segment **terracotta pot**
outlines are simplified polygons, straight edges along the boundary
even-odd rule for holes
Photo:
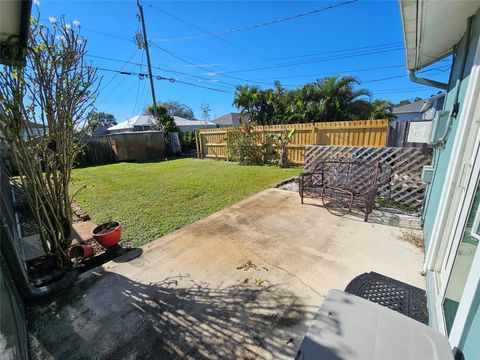
[[[114,227],[107,232],[103,232],[105,227],[106,227],[111,223],[105,223],[98,226],[92,231],[92,235],[94,239],[98,242],[105,248],[110,248],[118,244],[121,238],[122,230],[120,222],[113,222]]]
[[[92,257],[95,253],[95,251],[93,247],[89,245],[82,245],[78,244],[80,245],[75,245],[69,248],[68,253],[68,257],[71,259],[80,257],[80,258],[84,259],[90,257]]]

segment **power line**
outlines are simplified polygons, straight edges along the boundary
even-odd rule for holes
[[[206,86],[199,85],[173,78],[169,78],[157,75],[152,75],[154,79],[159,80],[167,80],[173,83],[178,83],[192,86],[207,89],[218,92],[234,94],[233,92],[214,88]],[[110,72],[114,72],[118,73],[122,75],[134,76],[138,76],[140,80],[142,80],[149,77],[148,73],[132,72],[122,71],[100,67],[96,67],[97,70]]]
[[[151,41],[165,42],[178,41],[200,39],[209,37],[214,36],[220,36],[254,29],[296,19],[302,17],[308,16],[314,14],[319,13],[335,8],[354,3],[359,0],[351,0],[336,4],[325,7],[316,9],[282,18],[270,20],[264,22],[233,29],[201,35],[189,36],[166,39],[161,39],[153,40]]]
[[[165,49],[154,43],[152,43],[153,46],[157,48],[175,58],[183,62],[203,70],[209,72],[211,72],[211,70],[200,65],[196,64],[193,63],[188,60],[185,59],[166,49]],[[220,73],[216,72],[214,73],[227,78],[228,78],[244,82],[247,82],[264,85],[273,85],[270,83],[260,81],[256,81],[244,79],[229,75],[225,75],[225,73]],[[288,86],[296,86],[294,85],[285,85]]]
[[[338,53],[356,51],[364,49],[384,48],[389,47],[402,45],[402,42],[390,42],[392,43],[387,43],[365,46],[352,48],[326,51],[308,54],[296,55],[285,57],[280,57],[269,59],[269,61],[276,60],[285,60],[297,58],[317,56],[321,55],[325,55],[334,53]]]
[[[403,63],[398,65],[392,65],[376,67],[365,68],[348,70],[344,70],[333,72],[326,72],[306,74],[284,76],[270,77],[255,79],[253,80],[269,80],[267,79],[276,80],[286,78],[293,78],[308,77],[326,75],[332,75],[346,73],[363,72],[367,71],[371,71],[383,69],[397,68],[406,66]]]
[[[139,77],[137,89],[134,105],[131,116],[132,118],[134,114],[137,106],[139,92],[140,86],[140,82],[141,84],[142,79],[143,78]],[[142,51],[142,56],[141,60],[140,71],[143,71],[143,53]]]
[[[152,69],[153,68],[170,73],[175,74],[177,74],[206,81],[210,81],[209,79],[196,75],[183,72],[179,71],[166,69],[158,66],[152,65]],[[139,63],[128,61],[107,57],[88,54],[85,56],[95,58],[112,61],[131,64],[134,65],[140,65],[140,63]],[[236,84],[221,81],[218,81],[218,83],[236,87],[238,85]]]
[[[243,69],[240,70],[221,72],[217,74],[228,74],[249,72],[272,69],[289,67],[310,64],[322,62],[327,61],[338,60],[355,57],[372,55],[396,51],[403,50],[403,47],[397,47],[391,48],[378,50],[374,51],[361,51],[353,53],[346,55],[333,56],[316,59],[312,60],[289,63],[279,64],[274,65],[251,68]]]
[[[378,51],[362,51],[340,56],[336,56],[288,64],[280,64],[266,67],[251,69],[247,69],[229,72],[215,72],[215,74],[242,82],[264,85],[273,85],[269,82],[259,81],[261,79],[245,79],[232,76],[227,74],[233,73],[258,70],[263,69],[268,69],[286,67],[314,63],[324,61],[335,60],[359,56],[373,55],[379,53],[401,50],[404,47],[396,48],[390,47],[397,43],[387,43],[341,50],[336,50],[331,52],[344,52],[359,49],[367,49],[381,46],[385,46]],[[208,72],[212,72],[211,69],[206,68],[203,66],[195,64],[168,50],[161,47],[156,44],[150,44],[165,52],[175,58],[194,67],[202,69]],[[195,75],[178,71],[164,69],[157,66],[156,68],[166,72],[174,73],[203,80],[204,81],[209,81],[209,79]],[[129,39],[110,34],[89,29],[86,30],[113,37],[122,38],[131,42],[131,40]],[[376,79],[369,81],[364,81],[364,83],[386,80],[403,77],[401,76],[397,76],[383,79]],[[112,59],[100,56],[86,55],[88,56],[123,62],[123,60]],[[222,81],[217,81],[217,83],[232,86],[236,86],[238,85]],[[282,84],[287,87],[295,87],[299,85],[287,84]],[[447,65],[442,71],[444,72],[450,69],[451,65]],[[451,62],[448,58],[438,61],[441,62]],[[349,72],[360,71],[367,71],[367,69],[361,69],[357,70],[352,70]],[[437,68],[424,70],[425,72],[439,69]],[[273,79],[286,78],[288,77],[276,77]],[[313,55],[298,55],[298,57]],[[301,75],[305,77],[310,75]],[[294,77],[296,76],[291,76],[287,78]]]
[[[234,92],[218,89],[205,86],[200,85],[187,82],[179,80],[174,81],[183,84],[192,86],[206,89],[218,92],[231,94],[235,94]]]
[[[367,83],[376,82],[384,81],[399,78],[403,78],[407,76],[407,74],[404,74],[402,75],[387,77],[376,79],[364,81],[361,81],[361,84]]]
[[[122,71],[128,64],[131,59],[137,54],[137,50],[135,50],[135,51],[130,57],[124,64],[120,69],[119,71]],[[106,88],[115,78],[118,74],[117,72],[99,91],[100,92]]]
[[[406,73],[401,75],[398,75],[376,79],[361,81],[361,84],[385,81],[400,78],[407,77]],[[138,76],[147,77],[149,74],[141,73],[120,71],[111,69],[101,68],[97,68],[98,70],[114,72],[118,72],[125,75],[134,75]],[[126,62],[123,60],[115,59],[101,56],[87,55],[91,57],[114,61],[121,62]],[[179,79],[154,76],[159,80],[168,80],[172,82],[180,82]],[[176,72],[178,73],[208,81],[208,79],[198,76],[192,74],[188,74],[181,72]],[[423,70],[418,73],[432,71],[442,71],[445,69],[439,68],[433,68],[431,69]],[[218,81],[221,83],[235,87],[239,85],[236,84]],[[198,87],[203,87],[211,90],[214,88],[188,83],[191,85]],[[168,72],[174,72],[176,71],[166,70],[156,66],[152,65],[152,68],[156,68]],[[366,70],[372,70],[375,68],[367,68],[363,69],[358,69],[355,71]],[[128,63],[136,65],[141,65],[138,63],[128,61]],[[282,86],[292,86],[297,87],[302,85],[284,85]],[[242,81],[249,82],[254,82],[248,80],[242,79]],[[215,91],[226,92],[219,89],[215,89]],[[393,65],[390,67],[396,67],[401,65]],[[271,85],[271,82],[266,84]]]
[[[196,29],[208,35],[215,37],[220,40],[230,45],[243,51],[251,54],[257,57],[260,56],[250,50],[236,44],[215,34],[196,25],[186,20],[168,12],[162,9],[156,7],[150,4],[148,4],[150,8],[151,8],[168,16],[175,19]]]

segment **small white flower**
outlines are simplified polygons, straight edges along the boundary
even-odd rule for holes
[[[56,39],[60,41],[65,41],[65,37],[63,36],[56,36]]]
[[[80,26],[80,22],[78,20],[74,20],[73,23],[75,26],[79,27]]]
[[[33,0],[34,5],[39,6],[40,6],[40,1],[38,0]]]
[[[73,29],[72,28],[70,24],[65,24],[65,28],[69,30]]]
[[[58,21],[53,17],[49,17],[49,19],[50,23],[54,24]]]
[[[77,42],[77,44],[82,44],[83,42],[83,40],[82,39],[78,39]]]

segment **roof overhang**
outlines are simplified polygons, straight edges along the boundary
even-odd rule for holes
[[[403,0],[399,0],[401,13],[406,51],[406,63],[408,70],[416,71],[425,67],[451,54],[454,47],[461,39],[466,31],[468,18],[474,15],[480,7],[480,0]]]
[[[15,66],[24,66],[25,62],[26,50],[29,35],[30,17],[32,2],[31,0],[0,0],[0,64]]]

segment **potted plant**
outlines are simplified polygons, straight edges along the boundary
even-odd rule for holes
[[[118,244],[121,238],[122,232],[122,228],[120,223],[116,221],[112,221],[111,218],[109,221],[98,226],[93,229],[92,234],[93,238],[105,248],[108,249],[113,247]]]
[[[82,150],[83,129],[91,112],[96,98],[98,86],[96,70],[84,60],[86,52],[86,41],[82,38],[78,21],[67,23],[63,18],[59,20],[50,17],[48,26],[39,23],[40,13],[31,20],[31,34],[27,48],[26,67],[6,66],[0,73],[0,132],[5,140],[19,176],[10,178],[23,192],[31,209],[39,230],[40,239],[48,261],[66,275],[74,271],[68,253],[71,243],[71,231],[72,215],[70,194],[69,190],[72,170],[76,157]],[[45,297],[52,293],[45,288],[41,295]],[[74,281],[76,276],[68,276]]]

